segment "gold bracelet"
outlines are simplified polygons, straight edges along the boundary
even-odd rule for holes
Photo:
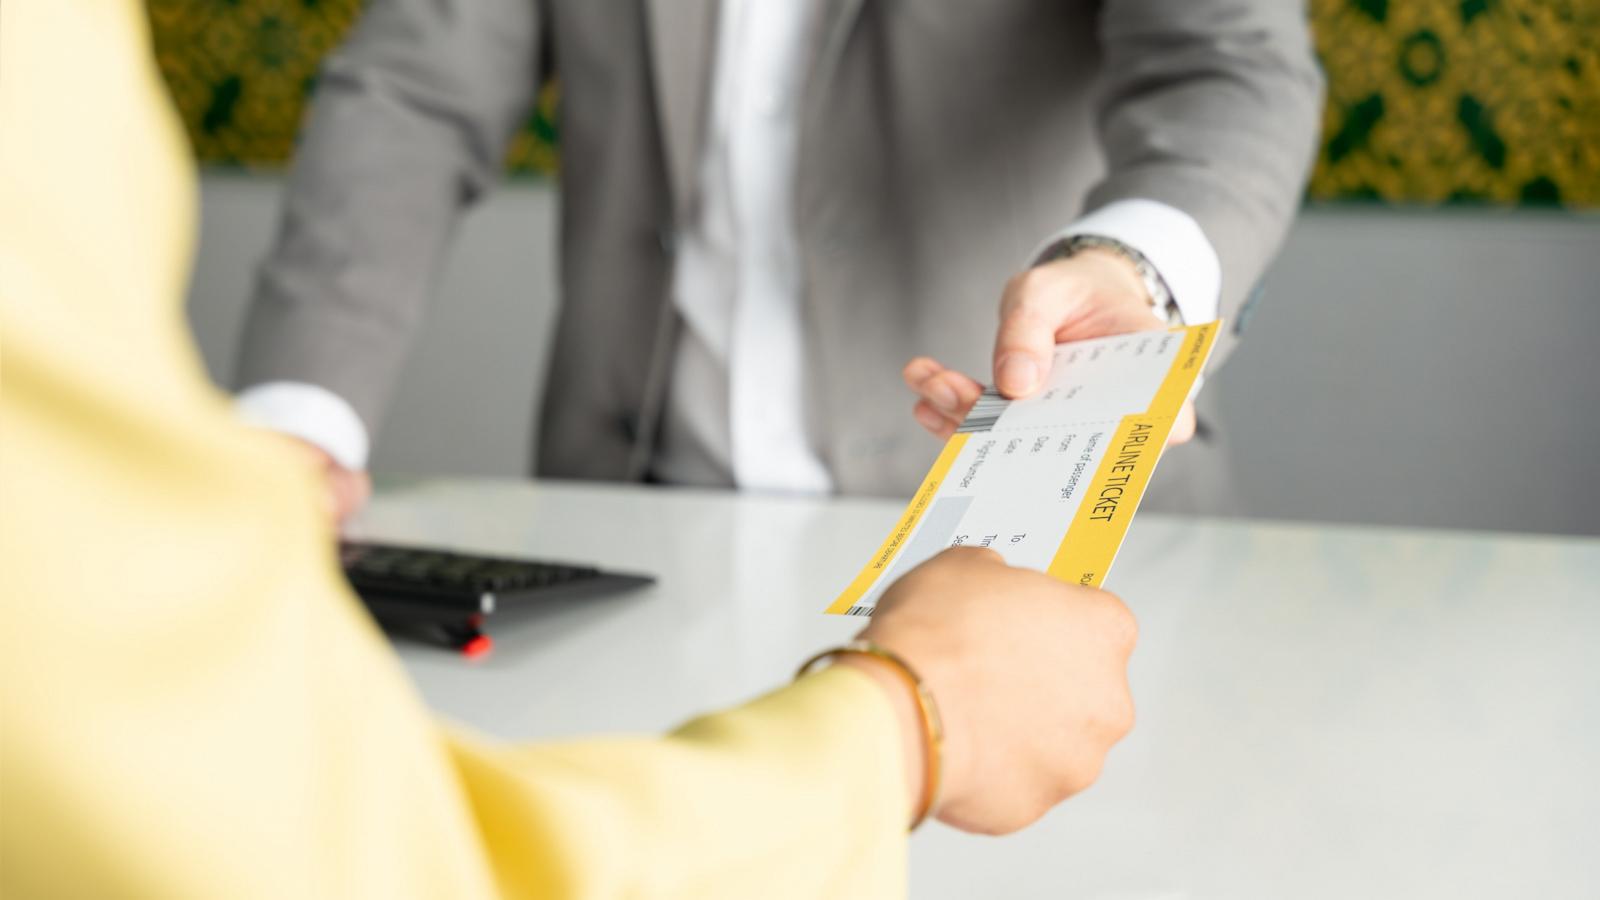
[[[820,663],[845,654],[865,655],[887,662],[912,689],[923,728],[925,760],[923,801],[913,819],[909,830],[915,831],[935,808],[941,786],[943,744],[944,732],[937,704],[917,673],[902,657],[870,641],[856,640],[844,645],[817,653],[800,666],[796,678],[804,676]]]

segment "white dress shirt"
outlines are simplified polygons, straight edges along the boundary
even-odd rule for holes
[[[833,478],[820,455],[806,364],[798,241],[794,225],[793,192],[804,80],[816,49],[817,0],[724,0],[719,20],[710,121],[696,175],[701,179],[697,220],[683,224],[671,298],[684,321],[652,473],[663,481],[790,493],[828,493]],[[1124,200],[1097,209],[1041,242],[1041,249],[1069,236],[1094,235],[1112,238],[1139,251],[1162,276],[1185,322],[1205,322],[1217,317],[1221,264],[1196,221],[1180,210],[1152,200]],[[246,420],[314,442],[348,468],[365,468],[369,437],[350,405],[321,386],[276,382],[243,390],[236,403]]]
[[[817,4],[811,0],[724,0],[719,21],[710,124],[699,166],[700,192],[696,219],[683,231],[673,285],[673,300],[685,321],[669,388],[654,475],[667,482],[697,484],[735,484],[744,489],[806,493],[829,493],[833,482],[812,441],[816,429],[809,426],[799,250],[794,222],[793,186],[797,160],[800,100],[815,41]]]

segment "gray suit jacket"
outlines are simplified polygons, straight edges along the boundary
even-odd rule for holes
[[[1087,209],[1125,198],[1151,198],[1185,210],[1199,222],[1222,261],[1222,313],[1233,322],[1293,216],[1315,144],[1321,85],[1299,0],[816,0],[825,6],[820,50],[806,85],[796,192],[809,361],[816,376],[825,457],[842,492],[901,495],[911,492],[937,448],[913,421],[898,370],[912,355],[931,354],[981,377],[987,375],[1001,287],[1036,244]],[[696,208],[694,169],[705,124],[716,2],[703,0],[375,0],[345,46],[327,61],[288,189],[282,234],[262,273],[241,350],[240,383],[285,379],[322,384],[348,400],[374,433],[459,214],[494,181],[508,137],[527,115],[540,80],[555,70],[561,79],[562,308],[546,385],[536,471],[555,478],[640,479],[647,473],[680,322],[668,297],[676,229]]]

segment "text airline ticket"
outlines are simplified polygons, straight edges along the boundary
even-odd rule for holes
[[[901,575],[949,546],[979,546],[998,550],[1010,565],[1039,569],[1067,582],[1099,587],[1113,561],[1183,403],[1189,398],[1210,354],[1221,322],[1059,344],[1046,388],[1029,398],[1009,402],[989,388],[944,448],[904,513],[870,562],[826,611],[833,614],[870,615],[881,593]]]

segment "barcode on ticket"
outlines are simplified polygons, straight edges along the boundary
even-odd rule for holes
[[[1011,401],[1005,398],[993,387],[986,387],[965,419],[957,429],[956,433],[967,433],[992,430],[1000,417],[1009,406]]]

